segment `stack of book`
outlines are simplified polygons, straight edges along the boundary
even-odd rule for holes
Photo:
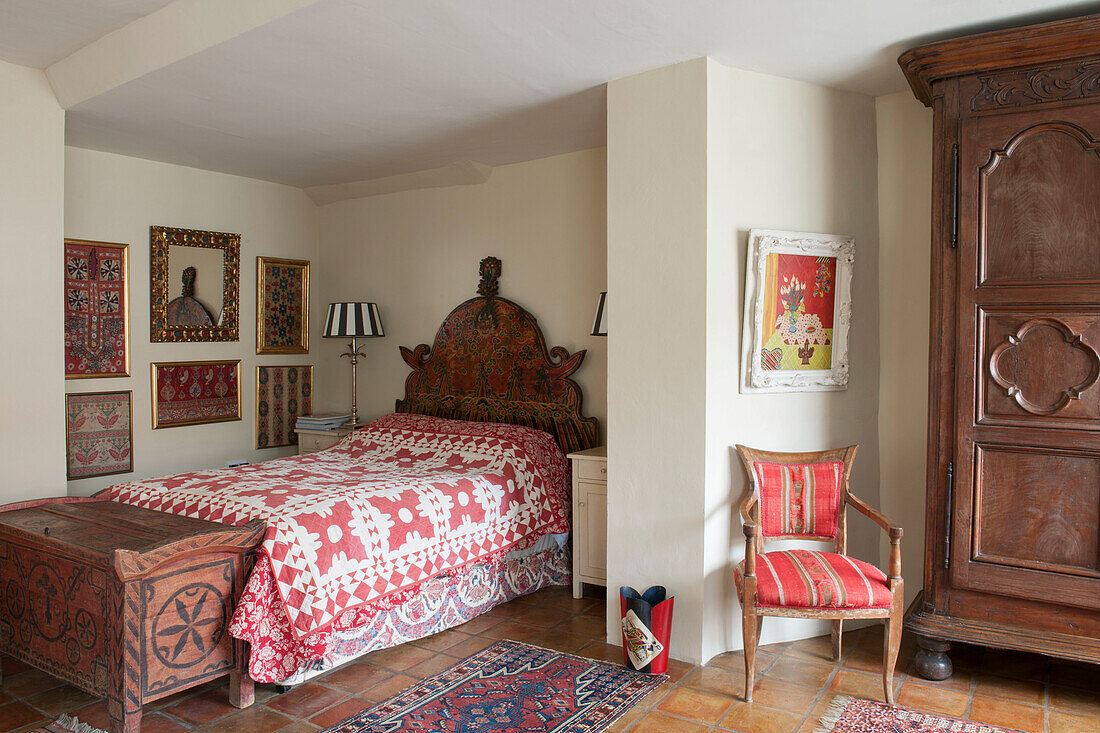
[[[341,427],[351,419],[350,413],[326,413],[307,416],[299,416],[296,421],[295,425],[296,429],[317,430],[332,430]]]

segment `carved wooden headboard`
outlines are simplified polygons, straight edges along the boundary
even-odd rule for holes
[[[431,347],[424,343],[412,350],[400,346],[400,353],[413,372],[406,378],[405,397],[396,401],[396,411],[465,420],[510,423],[537,428],[552,434],[566,453],[597,446],[599,430],[597,418],[581,416],[582,393],[577,383],[569,378],[580,366],[586,354],[585,349],[571,355],[561,345],[548,350],[536,318],[514,302],[498,296],[501,260],[488,256],[480,262],[479,296],[461,303],[444,320]]]

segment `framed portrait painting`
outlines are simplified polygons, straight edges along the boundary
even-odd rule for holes
[[[151,364],[152,404],[152,429],[237,420],[241,420],[240,360],[220,361],[168,362]]]
[[[239,288],[241,235],[237,234],[159,226],[151,226],[150,231],[150,266],[151,286],[150,337],[152,342],[192,342],[237,341],[239,337]]]
[[[309,365],[289,366],[256,366],[256,449],[297,445],[298,441],[295,427],[298,416],[312,415],[312,385],[313,367]]]
[[[66,379],[118,377],[129,377],[129,350],[128,245],[75,239],[64,239],[64,350]]]
[[[257,331],[256,354],[308,354],[309,286],[309,261],[273,258],[260,256],[257,260]]]
[[[117,391],[116,392],[70,393],[65,395],[66,455],[67,476],[69,480],[131,472],[133,468],[132,443],[132,391]]]
[[[754,229],[750,231],[746,273],[745,318],[742,351],[742,390],[748,392],[836,391],[847,389],[849,367],[848,339],[852,313],[851,286],[854,257],[854,239],[848,236]]]

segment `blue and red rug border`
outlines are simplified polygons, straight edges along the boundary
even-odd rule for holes
[[[512,651],[520,649],[536,650],[558,658],[576,660],[591,666],[596,665],[608,667],[623,675],[627,682],[618,686],[615,695],[587,713],[587,717],[568,726],[551,728],[552,733],[601,733],[632,708],[643,698],[658,688],[668,680],[668,676],[648,674],[598,660],[510,640],[502,640],[436,674],[422,680],[391,697],[344,720],[320,733],[381,733],[402,730],[392,726],[391,716],[413,708],[418,704],[448,688],[456,688],[469,679],[471,674]],[[387,727],[375,727],[378,722]]]

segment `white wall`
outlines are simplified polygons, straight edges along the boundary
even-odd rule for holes
[[[408,191],[330,204],[320,209],[320,250],[315,292],[321,314],[329,301],[358,300],[378,302],[387,336],[365,341],[366,359],[360,361],[358,402],[361,417],[368,420],[393,411],[410,370],[399,355],[398,347],[432,343],[443,318],[459,303],[476,295],[479,260],[490,254],[503,262],[500,295],[518,303],[538,318],[549,347],[560,345],[573,352],[587,348],[587,356],[574,378],[584,391],[583,413],[599,418],[603,431],[606,417],[606,338],[589,336],[599,291],[606,290],[605,151],[601,148],[495,168],[485,184]],[[343,410],[350,408],[350,366],[337,355],[346,348],[345,340],[321,339],[316,333],[318,409]]]
[[[710,62],[710,170],[707,287],[707,524],[706,605],[703,658],[741,646],[740,611],[729,568],[743,558],[744,539],[737,510],[746,489],[746,476],[729,446],[738,443],[769,450],[806,451],[860,444],[850,484],[853,492],[874,506],[879,505],[877,405],[879,394],[879,289],[875,111],[872,97],[730,68]],[[850,334],[850,379],[845,391],[774,394],[741,394],[737,389],[742,332],[747,237],[751,227],[853,235],[857,246],[852,285],[853,316]],[[854,511],[849,511],[849,553],[876,562],[880,528]],[[827,623],[768,618],[763,624],[761,644],[827,632]]]
[[[926,481],[931,215],[932,111],[917,101],[909,91],[877,98],[879,220],[880,228],[880,319],[881,360],[879,404],[879,434],[881,458],[882,511],[904,527],[903,565],[908,603],[922,587]]]
[[[317,267],[317,208],[300,189],[240,177],[77,148],[65,148],[65,237],[129,244],[129,264],[131,376],[127,378],[67,380],[63,387],[70,392],[133,390],[134,440],[134,473],[69,481],[69,494],[86,495],[112,483],[202,468],[223,467],[231,459],[260,461],[294,453],[293,448],[255,450],[255,365],[316,364],[322,321],[316,288],[311,288],[310,355],[256,355],[256,257],[260,255],[310,260]],[[150,343],[150,259],[149,226],[158,225],[241,233],[240,316],[239,342],[192,343]],[[241,359],[242,421],[151,430],[150,362],[183,361],[209,359]],[[61,259],[45,282],[61,281]],[[61,384],[57,385],[56,411],[61,414]],[[64,447],[52,459],[64,468]],[[56,248],[62,251],[59,231]]]
[[[702,648],[705,449],[707,338],[707,61],[699,59],[610,82],[608,86],[607,175],[607,251],[609,306],[608,367],[608,635],[617,644],[619,619],[618,586],[630,585],[641,591],[653,584],[664,584],[676,598],[670,655],[682,659],[699,662]]]
[[[62,244],[64,115],[42,71],[0,62],[0,97],[3,101],[3,112],[0,116],[0,252],[4,254],[0,277],[0,341],[5,347],[0,363],[0,503],[65,493],[63,384],[64,376],[62,307]]]
[[[731,448],[736,442],[773,450],[813,450],[858,443],[862,448],[853,473],[853,491],[874,505],[878,504],[878,239],[874,102],[868,97],[733,69],[702,59],[612,82],[608,91],[608,280],[611,302],[633,314],[630,324],[613,326],[609,344],[609,586],[664,583],[677,598],[672,647],[674,657],[696,662],[741,645],[740,611],[730,573],[745,547],[736,510],[746,488],[743,472]],[[743,395],[738,391],[745,253],[748,230],[753,227],[850,234],[856,237],[850,386],[844,392]],[[769,619],[764,625],[764,642],[822,634],[821,624]],[[872,561],[878,558],[877,526],[853,517],[849,550]],[[617,604],[610,602],[609,633],[614,631]]]

